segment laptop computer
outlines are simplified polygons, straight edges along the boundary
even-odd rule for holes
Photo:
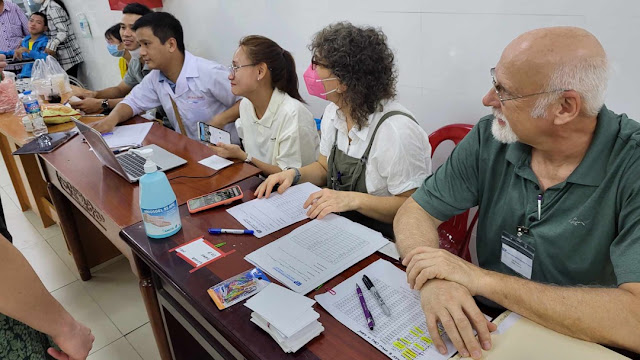
[[[137,182],[145,173],[144,168],[145,159],[133,150],[116,155],[112,151],[98,131],[72,117],[79,131],[84,137],[101,163],[112,170],[131,183]],[[153,154],[150,159],[158,166],[158,171],[166,171],[187,163],[185,159],[173,154],[162,148],[153,144],[142,147],[136,150],[153,149]]]

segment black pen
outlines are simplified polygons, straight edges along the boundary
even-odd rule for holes
[[[372,292],[377,301],[381,307],[381,308],[383,312],[386,316],[391,316],[391,313],[389,309],[385,303],[370,279],[365,275],[364,274],[362,279],[367,289]]]

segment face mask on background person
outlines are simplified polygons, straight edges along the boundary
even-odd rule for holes
[[[320,98],[325,100],[328,98],[325,96],[338,90],[337,88],[327,92],[323,84],[324,81],[333,80],[338,80],[334,77],[332,78],[322,79],[318,76],[317,71],[312,68],[313,64],[310,64],[308,68],[305,72],[303,76],[309,94]]]
[[[110,54],[115,57],[122,57],[124,54],[125,50],[118,50],[118,45],[114,44],[107,44],[107,49]]]

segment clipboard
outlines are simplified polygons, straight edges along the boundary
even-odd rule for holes
[[[75,136],[78,132],[74,130],[67,132],[62,132],[49,134],[45,135],[51,139],[45,146],[41,146],[37,138],[35,138],[31,141],[23,146],[19,149],[12,153],[12,155],[36,154],[43,153],[49,153],[53,151],[60,146],[68,141]]]

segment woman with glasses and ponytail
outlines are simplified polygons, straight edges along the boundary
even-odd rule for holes
[[[235,124],[244,147],[244,151],[237,145],[217,144],[216,151],[219,156],[238,159],[251,163],[261,169],[263,174],[268,175],[280,172],[285,169],[303,167],[317,160],[319,139],[314,119],[310,111],[306,108],[298,90],[298,80],[292,55],[273,41],[263,36],[253,35],[242,39],[234,55],[229,77],[232,94],[244,97],[239,108],[240,117]]]
[[[338,213],[393,238],[392,222],[398,209],[431,172],[431,149],[427,135],[409,111],[395,100],[397,76],[393,54],[382,31],[371,27],[357,27],[345,21],[327,26],[315,35],[309,47],[313,54],[312,63],[303,76],[310,94],[330,101],[324,112],[321,128],[320,154],[316,162],[301,168],[294,168],[269,176],[254,193],[260,198],[269,196],[275,185],[279,184],[279,193],[300,182],[310,182],[326,188],[311,195],[304,204],[309,218],[322,218],[330,213]]]

